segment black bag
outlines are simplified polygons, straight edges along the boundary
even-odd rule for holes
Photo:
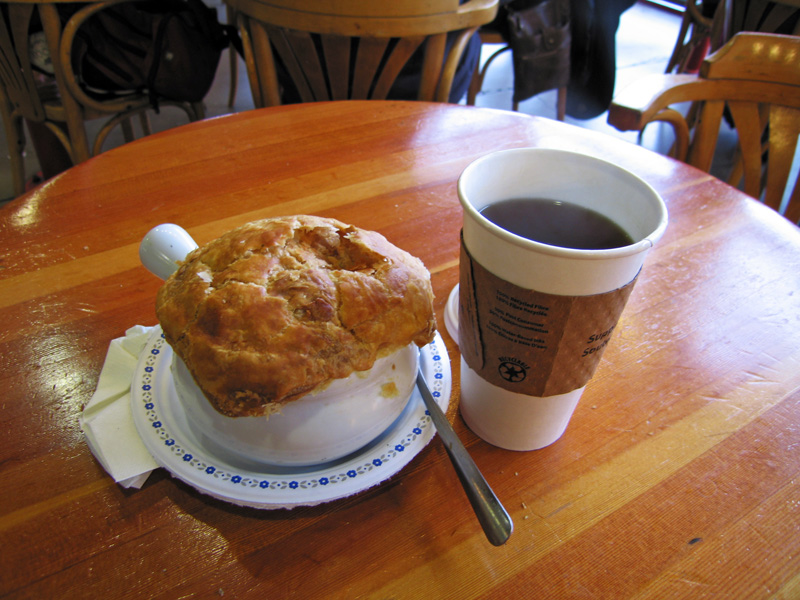
[[[207,6],[200,0],[157,0],[116,5],[92,15],[79,29],[72,54],[73,67],[81,84],[93,95],[103,97],[133,92],[149,94],[151,103],[157,110],[159,99],[192,102],[200,102],[209,91],[214,79],[222,50],[232,43],[240,50],[241,44],[235,28],[220,24],[215,9]]]
[[[506,4],[507,19],[505,36],[513,52],[514,82],[514,102],[521,102],[543,91],[566,86],[570,77],[571,26],[570,0],[517,0]]]

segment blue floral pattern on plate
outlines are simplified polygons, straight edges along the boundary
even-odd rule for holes
[[[156,461],[176,476],[205,493],[237,504],[265,508],[277,508],[316,504],[351,495],[378,484],[401,470],[433,437],[435,430],[416,388],[404,412],[390,428],[369,445],[349,457],[314,467],[294,469],[262,466],[243,468],[228,464],[196,438],[186,422],[174,390],[171,373],[172,350],[163,337],[160,328],[156,328],[147,343],[133,377],[131,398],[134,421],[141,438]],[[441,336],[437,333],[433,342],[421,350],[420,363],[432,393],[443,409],[447,409],[451,388],[450,364]]]

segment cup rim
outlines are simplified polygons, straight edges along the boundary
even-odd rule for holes
[[[668,214],[666,205],[658,192],[645,180],[628,170],[609,161],[579,152],[558,149],[519,147],[491,152],[474,160],[462,171],[457,183],[458,196],[463,209],[478,223],[498,238],[523,248],[560,257],[574,259],[601,260],[629,256],[648,250],[661,238],[668,224]],[[512,233],[500,227],[482,215],[466,198],[464,187],[465,178],[482,164],[507,154],[538,154],[559,155],[600,165],[622,175],[639,186],[655,200],[661,214],[657,226],[642,239],[629,245],[608,249],[580,249],[556,246],[535,241]]]

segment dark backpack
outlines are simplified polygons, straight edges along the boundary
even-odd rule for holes
[[[200,0],[156,0],[120,4],[98,12],[87,20],[78,31],[72,54],[73,68],[82,86],[95,97],[106,97],[133,92],[149,94],[151,103],[157,110],[159,99],[192,102],[199,102],[204,98],[213,83],[222,50],[232,43],[238,49],[242,47],[235,28],[220,24],[215,9],[207,6]]]
[[[570,76],[571,30],[570,0],[516,0],[502,3],[498,16],[506,20],[500,26],[503,37],[509,43],[513,53],[514,87],[513,102],[521,102],[546,90],[559,88],[567,85]]]

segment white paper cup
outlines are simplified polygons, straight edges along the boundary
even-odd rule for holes
[[[613,164],[578,153],[538,148],[505,150],[482,157],[468,166],[458,181],[458,193],[464,210],[463,245],[473,264],[519,290],[521,295],[532,291],[553,296],[553,302],[558,303],[565,297],[596,297],[630,285],[641,269],[646,254],[667,228],[667,212],[663,200],[647,183],[631,173]],[[465,299],[464,260],[462,254],[461,300],[459,314],[459,335],[462,352],[461,387],[461,413],[467,424],[475,433],[493,445],[512,450],[533,450],[549,445],[563,434],[585,386],[550,395],[539,396],[511,391],[515,386],[502,382],[503,388],[487,380],[469,366],[463,356],[465,349],[465,329],[480,328]],[[511,198],[547,198],[590,208],[613,220],[631,236],[633,243],[619,248],[599,250],[583,250],[546,245],[510,233],[482,216],[479,211],[491,203]],[[544,361],[536,361],[536,352],[530,351],[525,362],[521,361],[533,376]],[[508,342],[507,355],[514,356],[519,344]],[[582,320],[580,316],[569,316],[570,327]],[[495,365],[484,365],[484,374],[489,373]]]

